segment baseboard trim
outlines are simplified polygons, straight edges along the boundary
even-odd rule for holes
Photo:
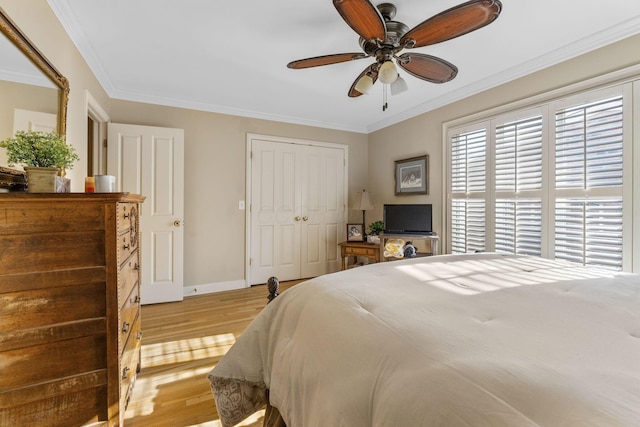
[[[236,280],[232,281],[213,283],[190,286],[185,286],[183,290],[183,294],[185,297],[190,296],[200,295],[213,293],[246,288],[246,282],[243,280]]]

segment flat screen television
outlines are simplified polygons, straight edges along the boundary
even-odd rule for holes
[[[432,225],[432,204],[385,204],[383,211],[383,220],[385,225],[384,234],[413,234],[426,235],[433,234]]]

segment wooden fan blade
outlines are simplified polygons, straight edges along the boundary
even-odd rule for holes
[[[400,55],[397,61],[398,65],[410,74],[418,78],[434,83],[445,83],[455,78],[458,72],[457,67],[450,63],[442,59],[433,56],[417,53],[405,53]]]
[[[344,53],[340,54],[333,54],[309,58],[293,61],[287,64],[287,67],[293,69],[300,69],[333,64],[365,58],[367,55],[363,53]]]
[[[333,0],[333,3],[339,13],[348,25],[359,35],[366,41],[373,39],[385,40],[386,34],[386,29],[384,20],[379,11],[369,0]]]
[[[459,5],[447,10],[428,19],[407,32],[402,38],[400,43],[403,44],[411,40],[416,42],[412,45],[406,47],[415,48],[430,45],[458,37],[483,27],[493,22],[499,15],[503,6],[499,0],[473,0]]]
[[[375,63],[366,68],[354,81],[349,90],[348,95],[350,97],[357,97],[362,95],[362,93],[356,90],[355,87],[360,79],[361,78],[368,73],[372,79],[374,84],[377,80],[378,74]]]

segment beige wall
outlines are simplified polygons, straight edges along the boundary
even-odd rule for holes
[[[371,219],[381,219],[382,215],[381,205],[385,203],[434,203],[434,230],[442,231],[442,206],[443,202],[442,181],[442,125],[446,122],[530,97],[640,63],[640,36],[635,36],[600,49],[476,95],[383,129],[369,135],[369,187],[372,191],[376,200],[376,212],[370,215]],[[430,154],[430,191],[428,196],[394,196],[393,161],[423,154]]]
[[[361,160],[367,157],[367,135],[330,130],[220,114],[116,100],[111,100],[111,118],[113,122],[121,123],[180,128],[185,130],[185,285],[189,286],[233,281],[244,279],[245,241],[245,212],[238,209],[238,202],[245,199],[246,134],[251,133],[336,143],[349,145],[349,191],[351,200],[356,191],[365,185],[368,173],[367,164]],[[358,212],[349,210],[350,220],[357,220]]]

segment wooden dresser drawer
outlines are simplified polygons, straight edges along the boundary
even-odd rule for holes
[[[140,274],[140,266],[139,253],[137,250],[121,265],[118,277],[118,295],[119,307],[123,308],[126,301],[127,301],[133,287],[138,285]],[[139,301],[139,294],[138,296],[138,303]]]
[[[137,249],[138,245],[138,239],[132,239],[130,233],[126,233],[119,236],[118,237],[117,243],[118,259],[122,265],[131,255]]]
[[[132,225],[137,228],[137,224],[135,223],[137,219],[137,205],[133,203],[118,203],[117,210],[117,215],[118,235],[129,231]]]
[[[121,382],[120,385],[120,404],[121,408],[126,408],[139,368],[140,360],[140,353],[142,333],[141,329],[140,315],[135,320],[129,338],[126,343],[124,351],[121,358],[120,365]]]
[[[121,354],[134,328],[134,323],[138,317],[140,309],[139,287],[135,286],[130,293],[121,309],[119,328],[119,337],[118,341]]]

